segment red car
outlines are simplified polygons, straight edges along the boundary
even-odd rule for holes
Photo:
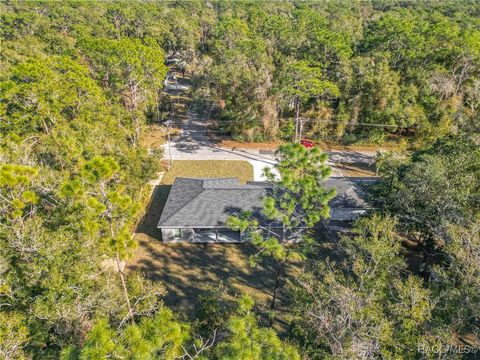
[[[300,139],[300,144],[306,148],[306,149],[310,149],[314,147],[315,145],[312,141],[304,139],[302,139],[301,141]]]

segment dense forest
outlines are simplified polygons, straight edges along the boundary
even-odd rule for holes
[[[1,22],[0,131],[0,359],[175,359],[378,359],[439,358],[423,350],[436,346],[443,349],[468,337],[480,338],[480,48],[480,3],[475,1],[416,2],[404,1],[242,1],[50,2],[5,0],[0,5]],[[372,195],[379,212],[356,222],[352,235],[337,240],[344,262],[317,259],[312,243],[296,255],[303,260],[302,275],[283,287],[290,300],[289,331],[281,336],[261,321],[249,296],[240,296],[235,307],[224,307],[210,299],[202,319],[186,319],[162,304],[165,288],[137,273],[124,273],[125,263],[136,247],[132,234],[150,195],[146,185],[160,166],[139,141],[146,125],[164,120],[157,112],[167,71],[167,58],[178,58],[193,83],[193,106],[213,108],[221,131],[243,141],[289,141],[303,137],[349,143],[397,141],[408,142],[410,151],[402,154],[381,153],[376,161],[381,179]],[[413,271],[401,245],[404,238],[413,238],[422,245],[423,269]],[[267,253],[283,264],[291,260],[291,252],[267,242]],[[318,175],[312,167],[287,178]],[[311,165],[310,153],[291,155]],[[459,358],[458,354],[445,350],[442,358]]]

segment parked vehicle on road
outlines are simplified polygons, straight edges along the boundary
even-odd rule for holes
[[[309,149],[313,148],[315,145],[312,141],[304,139],[302,139],[301,141],[300,139],[300,144],[306,148]]]

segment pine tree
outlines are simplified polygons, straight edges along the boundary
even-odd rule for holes
[[[274,167],[279,172],[279,177],[267,167],[264,173],[271,187],[264,199],[263,213],[268,220],[267,224],[263,224],[249,212],[242,213],[240,217],[233,217],[228,220],[231,228],[245,232],[251,239],[253,245],[257,247],[259,251],[251,260],[253,266],[256,262],[255,258],[261,256],[272,257],[275,263],[274,285],[270,309],[274,310],[285,266],[289,262],[301,259],[304,245],[310,243],[311,239],[308,235],[309,231],[323,218],[327,218],[329,214],[328,202],[335,196],[335,190],[326,190],[324,182],[331,173],[331,169],[325,165],[328,155],[320,153],[318,147],[308,150],[299,144],[290,144],[279,147],[280,162]]]
[[[243,296],[239,301],[237,313],[228,320],[227,326],[229,333],[228,337],[219,344],[215,350],[216,359],[230,360],[299,360],[300,357],[297,351],[292,345],[282,342],[278,337],[274,330],[270,328],[262,328],[257,325],[257,321],[252,310],[254,304],[252,299],[247,296]]]
[[[63,194],[83,203],[90,212],[91,222],[86,222],[87,228],[93,226],[93,230],[100,231],[108,240],[104,245],[105,252],[113,254],[120,279],[128,311],[126,318],[134,321],[133,317],[134,313],[130,302],[124,270],[126,264],[121,262],[128,256],[129,250],[136,246],[131,233],[131,222],[137,206],[128,195],[122,191],[119,174],[120,166],[110,157],[95,157],[83,166],[82,177],[65,183],[62,190]],[[103,219],[103,222],[96,221],[95,218]]]

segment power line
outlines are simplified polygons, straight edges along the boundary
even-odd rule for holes
[[[404,126],[404,127],[397,125],[384,124],[372,123],[368,123],[350,122],[346,122],[331,120],[317,120],[310,119],[303,121],[306,122],[322,122],[333,123],[350,125],[371,126],[382,127],[403,128],[418,127],[418,125]]]
[[[386,127],[391,128],[406,129],[414,127],[418,128],[423,127],[417,124],[416,124],[408,126],[403,126],[387,124],[371,123],[350,122],[346,122],[331,120],[321,120],[310,119],[302,121],[305,123],[309,122],[313,122],[322,123],[320,122],[331,123],[349,125],[367,126],[378,127]],[[226,123],[240,123],[240,121],[236,120],[219,120],[218,122],[219,124]]]
[[[184,135],[197,134],[202,134],[204,138],[205,137],[209,137],[208,135],[213,133],[215,137],[216,136],[222,139],[238,139],[238,137],[235,137],[231,135],[226,135],[230,133],[229,132],[215,131],[207,131],[206,134],[204,130],[200,130],[196,131],[183,131],[182,133],[172,134],[172,136],[176,136],[175,137]],[[369,138],[368,134],[364,136],[356,136],[357,139],[369,139]],[[321,138],[320,138],[320,140],[326,140]],[[224,135],[221,134],[226,134]]]
[[[347,124],[363,124],[370,125],[389,126],[393,126],[397,127],[399,125],[395,125],[376,123],[365,123],[350,121],[342,121],[326,119],[319,119],[303,118],[299,118],[304,122],[329,122]]]

